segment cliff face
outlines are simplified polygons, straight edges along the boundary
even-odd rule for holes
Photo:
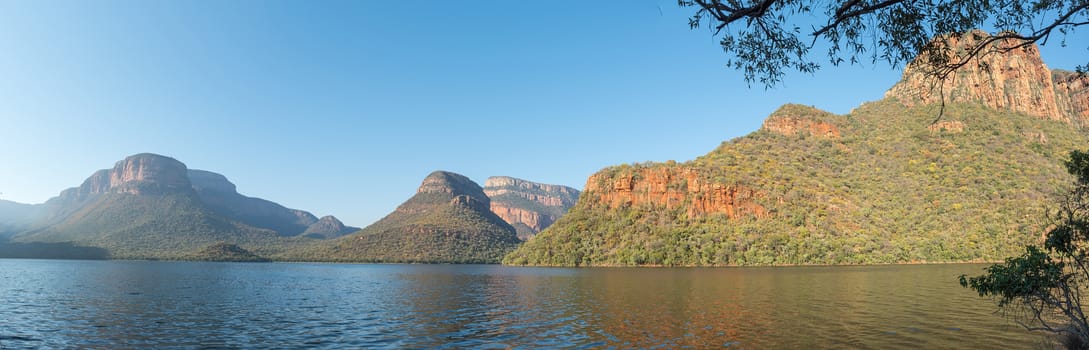
[[[104,193],[152,194],[173,191],[186,191],[190,186],[186,166],[175,159],[154,154],[144,153],[127,157],[123,160],[116,163],[112,169],[105,169],[97,171],[89,177],[78,187],[65,190],[59,196],[61,201],[80,203]]]
[[[500,176],[487,178],[483,191],[491,200],[490,210],[515,228],[520,239],[526,240],[547,227],[564,215],[568,209],[576,203],[579,195],[579,191],[566,186],[543,184],[510,177]]]
[[[761,192],[746,185],[715,183],[698,170],[679,166],[658,167],[624,170],[611,174],[599,173],[591,176],[587,182],[585,190],[589,207],[602,206],[606,209],[626,207],[648,207],[668,210],[683,209],[690,219],[714,213],[722,214],[731,219],[746,217],[761,219],[768,217],[769,212],[759,201],[766,196]]]
[[[965,102],[980,103],[992,109],[1013,111],[1040,118],[1084,125],[1089,119],[1089,105],[1085,78],[1074,78],[1069,74],[1054,74],[1043,62],[1036,44],[996,53],[986,48],[980,57],[967,63],[940,85],[933,79],[925,76],[929,69],[924,63],[925,57],[918,58],[906,67],[902,80],[886,92],[886,97],[895,97],[908,106],[913,106],[940,103],[943,89],[946,102]],[[991,36],[981,31],[974,31],[969,33],[945,36],[937,40],[931,45],[949,45],[949,62],[959,62],[965,52]],[[995,42],[996,48],[1012,48],[1018,43],[1008,39]]]

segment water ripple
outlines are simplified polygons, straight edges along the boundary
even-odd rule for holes
[[[1030,348],[1039,346],[1042,336],[1024,331],[993,314],[994,306],[955,284],[955,275],[979,272],[975,265],[816,268],[698,269],[555,269],[488,266],[180,263],[155,262],[0,260],[0,324],[0,348],[66,349],[71,348],[257,348],[282,349],[397,348],[573,348],[577,349],[674,348],[871,348]]]

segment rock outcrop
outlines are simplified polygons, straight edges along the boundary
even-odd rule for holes
[[[697,170],[678,166],[665,166],[661,167],[629,169],[610,174],[600,173],[592,175],[588,180],[584,192],[589,198],[588,203],[591,207],[600,205],[608,209],[624,207],[649,207],[669,210],[683,208],[691,219],[715,213],[722,214],[731,219],[746,217],[761,219],[768,217],[769,211],[758,201],[766,196],[762,192],[741,184],[726,184],[713,182],[704,174]]]
[[[187,191],[190,187],[186,165],[172,158],[150,153],[143,153],[130,156],[116,163],[112,169],[105,169],[97,171],[85,180],[79,187],[67,189],[60,194],[59,200],[72,203],[80,203],[92,198],[97,195],[106,193],[155,194],[173,191]]]
[[[819,110],[813,107],[793,104],[789,104],[781,107],[764,121],[762,128],[771,132],[787,136],[810,135],[822,138],[836,139],[840,137],[840,129],[827,120],[836,117],[830,113]]]
[[[564,215],[578,200],[579,191],[566,186],[543,184],[505,176],[489,177],[485,183],[483,191],[491,200],[490,210],[515,228],[520,239],[526,240],[547,227]]]
[[[979,56],[961,67],[940,84],[927,74],[931,69],[925,56],[919,57],[906,67],[902,80],[886,92],[886,97],[895,97],[908,107],[942,102],[943,94],[946,102],[964,102],[979,103],[993,109],[1015,111],[1040,118],[1084,125],[1089,119],[1089,94],[1086,90],[1087,78],[1065,73],[1053,73],[1043,62],[1036,44],[1019,47],[1019,42],[1009,39],[997,41],[989,48],[983,50]],[[968,33],[947,35],[937,39],[931,45],[949,46],[948,62],[960,62],[966,50],[971,50],[992,36],[982,31],[973,31]]]

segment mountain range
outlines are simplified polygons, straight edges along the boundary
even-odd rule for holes
[[[181,162],[169,157],[147,153],[127,157],[112,168],[96,171],[79,186],[62,191],[58,196],[38,205],[29,205],[5,202],[0,210],[0,224],[7,228],[10,244],[48,243],[105,249],[111,258],[130,259],[160,259],[199,258],[199,250],[223,242],[245,244],[264,254],[275,254],[295,246],[308,243],[306,237],[337,237],[359,229],[345,227],[332,217],[320,219],[305,211],[287,208],[267,200],[243,196],[235,191],[235,185],[222,175],[208,171],[189,169]]]
[[[496,262],[520,242],[513,224],[535,233],[557,219],[576,200],[578,191],[567,187],[543,184],[507,177],[489,178],[498,200],[495,207],[479,185],[460,174],[438,171],[427,177],[416,195],[390,215],[363,230],[346,225],[332,215],[319,218],[307,211],[288,208],[269,200],[243,196],[223,174],[189,168],[179,160],[147,152],[125,158],[111,168],[96,171],[79,186],[62,191],[58,196],[36,206],[0,200],[0,257],[103,258],[128,259],[169,259],[235,261],[297,260],[381,262]]]
[[[921,64],[908,64],[901,79],[878,101],[866,103],[840,116],[810,106],[786,104],[767,117],[759,131],[725,142],[705,155],[686,162],[650,162],[607,167],[589,177],[583,190],[502,176],[488,178],[483,187],[464,176],[442,170],[429,174],[412,196],[384,218],[360,230],[330,216],[320,217],[263,199],[245,196],[222,174],[190,168],[174,158],[147,153],[130,156],[42,204],[30,205],[0,200],[0,257],[171,259],[231,261],[313,261],[451,263],[496,263],[557,266],[698,266],[998,261],[1041,239],[1048,207],[1073,180],[1061,165],[1069,151],[1089,145],[1089,76],[1047,68],[1034,45],[983,55],[946,81],[932,81]],[[952,42],[967,46],[989,38],[979,31],[954,35]]]

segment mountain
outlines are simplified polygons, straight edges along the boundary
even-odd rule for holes
[[[0,238],[5,238],[9,235],[29,229],[36,222],[40,219],[43,214],[44,207],[41,205],[35,205],[19,203],[5,200],[0,200]]]
[[[491,199],[490,210],[516,229],[519,239],[526,240],[550,225],[565,214],[576,202],[579,194],[578,190],[566,186],[543,184],[528,181],[511,177],[498,176],[487,178],[483,191]]]
[[[307,237],[325,239],[338,237],[361,230],[359,229],[361,228],[346,226],[334,216],[324,216],[314,223],[308,226],[302,235]]]
[[[224,175],[202,170],[188,170],[188,176],[201,201],[218,213],[228,218],[242,222],[254,227],[272,230],[284,236],[296,236],[307,230],[309,226],[317,222],[318,218],[308,212],[294,209],[289,209],[278,204],[264,199],[247,197],[238,193],[235,186]]]
[[[1024,244],[1038,243],[1046,223],[1045,210],[1072,180],[1061,164],[1072,149],[1083,149],[1089,141],[1085,126],[1086,78],[1047,69],[1034,46],[986,56],[980,66],[969,65],[944,87],[947,105],[939,120],[938,87],[925,80],[917,63],[907,66],[902,81],[890,89],[883,100],[864,104],[842,116],[799,105],[785,105],[768,117],[759,131],[725,142],[712,152],[688,162],[641,163],[608,167],[589,177],[577,204],[565,216],[504,258],[504,263],[519,265],[609,266],[622,265],[747,265],[995,261],[1020,252]],[[953,38],[963,44],[985,39],[978,31]]]
[[[462,175],[441,171],[436,171],[427,176],[423,181],[416,194],[382,219],[356,233],[323,243],[318,247],[300,256],[299,260],[321,260],[367,262],[458,263],[495,263],[519,244],[514,228],[490,211],[490,201],[479,185]]]
[[[235,191],[235,186],[222,175],[206,171],[188,169],[185,164],[173,158],[148,153],[128,157],[116,163],[113,168],[96,171],[78,187],[65,190],[42,205],[40,218],[32,228],[14,235],[11,244],[48,243],[68,243],[78,247],[104,248],[110,258],[133,259],[188,259],[201,256],[198,252],[216,243],[236,244],[262,255],[278,254],[293,247],[310,243],[310,239],[290,237],[301,235],[319,220],[308,212],[286,208],[270,201],[242,196]]]

